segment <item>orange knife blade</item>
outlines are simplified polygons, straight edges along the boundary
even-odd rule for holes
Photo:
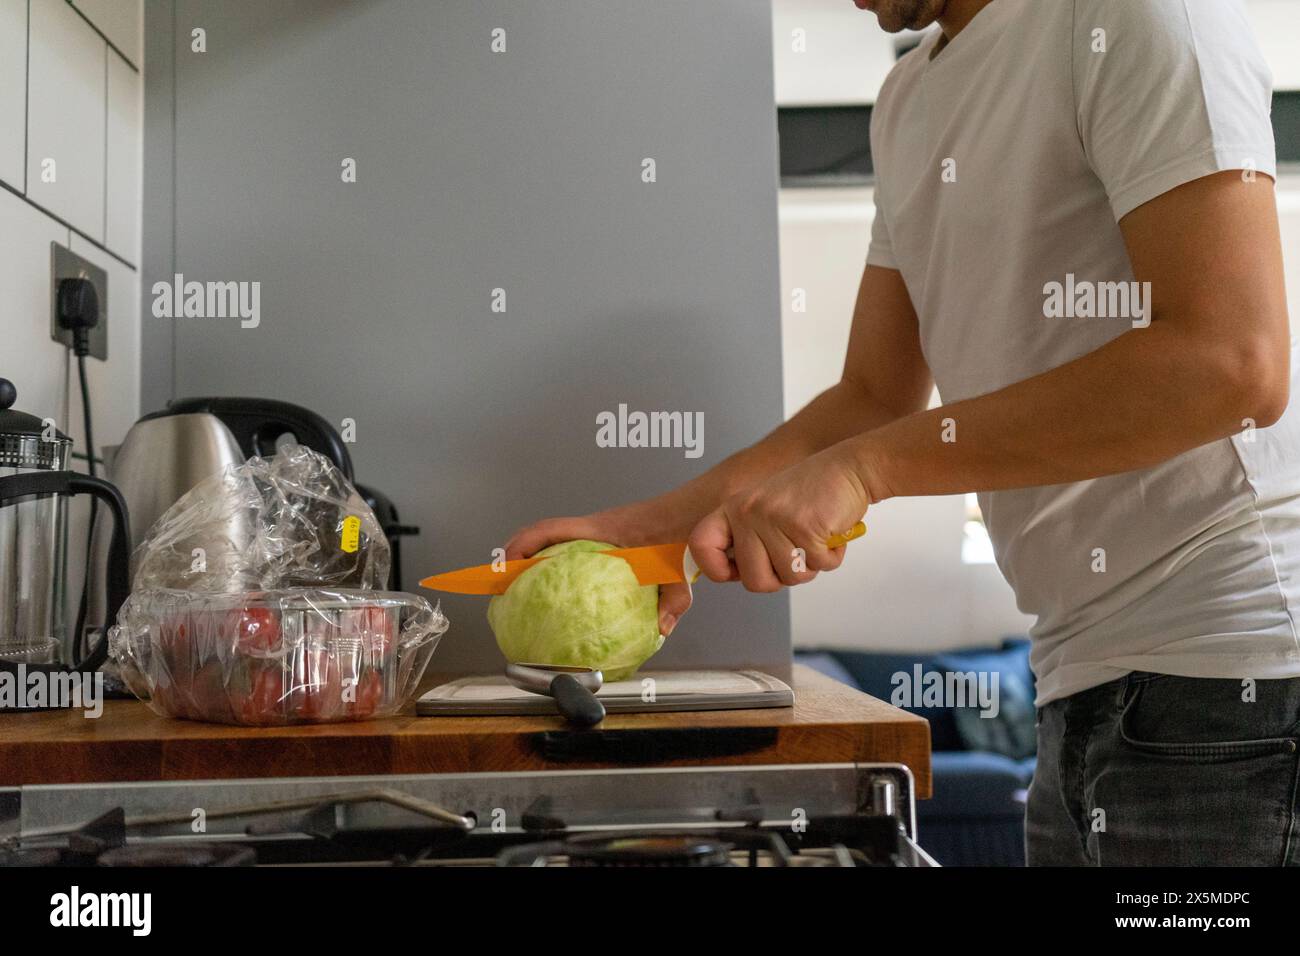
[[[465,568],[428,577],[420,581],[421,586],[428,589],[455,593],[489,595],[504,593],[517,576],[547,557],[534,557]]]
[[[533,557],[466,568],[425,578],[420,582],[421,586],[433,590],[470,594],[502,594],[521,573],[549,557]],[[687,580],[683,562],[687,547],[685,542],[668,544],[609,550],[600,553],[623,558],[628,561],[640,584],[645,585],[681,582]]]
[[[641,585],[693,582],[700,573],[684,541],[665,544],[608,550],[600,553],[626,559]],[[519,575],[541,561],[548,560],[549,556],[528,558],[470,567],[425,578],[420,582],[420,586],[433,590],[469,594],[502,594]],[[828,547],[837,548],[865,533],[865,524],[859,521],[852,529],[828,539]]]

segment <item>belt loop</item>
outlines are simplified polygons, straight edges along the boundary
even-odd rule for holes
[[[1139,682],[1138,677],[1138,672],[1132,671],[1116,682],[1118,686],[1118,694],[1116,700],[1116,708],[1120,711],[1126,709],[1128,703],[1132,698],[1134,690]]]

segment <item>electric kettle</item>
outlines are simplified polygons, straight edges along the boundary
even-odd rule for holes
[[[329,459],[350,483],[354,483],[353,462],[341,437],[330,423],[309,409],[283,401],[242,397],[202,397],[174,400],[164,409],[144,416],[131,427],[120,446],[107,452],[109,476],[126,501],[133,525],[132,551],[137,548],[156,520],[181,497],[202,480],[254,455],[267,457],[275,453],[278,443],[287,437]],[[401,524],[393,503],[378,491],[356,483],[357,492],[375,512],[389,540],[392,562],[391,587],[401,591],[400,537],[419,533],[419,528]],[[232,525],[227,531],[232,540],[240,541],[254,529]]]
[[[288,403],[262,399],[226,398],[202,398],[174,401],[164,410],[145,415],[131,427],[120,446],[112,452],[109,462],[110,477],[123,494],[134,523],[133,549],[137,547],[156,520],[200,481],[224,470],[227,466],[243,464],[251,455],[269,456],[275,452],[277,439],[289,433],[298,443],[324,454],[352,481],[352,463],[341,440],[330,425],[310,411]]]
[[[106,569],[107,615],[101,638],[85,658],[71,662],[74,670],[93,671],[107,660],[107,630],[128,594],[129,529],[126,505],[114,486],[105,481],[67,470],[72,441],[49,422],[12,408],[18,394],[10,380],[0,378],[0,669],[11,670],[22,664],[29,670],[60,671],[63,648],[73,646],[68,631],[69,599],[67,577],[68,502],[74,495],[89,494],[106,506],[113,522]]]

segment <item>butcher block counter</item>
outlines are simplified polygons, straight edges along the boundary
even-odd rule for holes
[[[929,797],[931,788],[928,722],[804,667],[796,665],[793,678],[794,708],[609,715],[597,729],[574,731],[558,717],[417,717],[412,715],[377,721],[280,728],[237,727],[162,718],[137,701],[106,701],[100,719],[86,719],[79,710],[0,715],[0,787],[54,784],[549,770],[628,766],[753,765],[829,763],[902,763],[913,771],[916,797]]]

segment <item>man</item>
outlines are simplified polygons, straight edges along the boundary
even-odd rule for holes
[[[1025,611],[1034,614],[1032,662],[1038,680],[1039,760],[1026,815],[1030,864],[1292,864],[1300,862],[1296,799],[1300,664],[1295,618],[1300,589],[1300,420],[1289,410],[1290,342],[1273,182],[1269,74],[1236,0],[858,0],[887,29],[941,27],[898,63],[881,91],[871,122],[877,210],[842,381],[756,445],[660,498],[583,517],[544,521],[515,534],[507,554],[524,556],[553,541],[587,536],[628,546],[686,537],[706,576],[763,592],[802,583],[843,561],[824,541],[891,496],[977,492],[998,560]],[[663,592],[660,623],[667,634],[689,601],[680,587]],[[927,411],[933,377],[946,404]],[[796,548],[806,553],[806,573],[790,557]]]

